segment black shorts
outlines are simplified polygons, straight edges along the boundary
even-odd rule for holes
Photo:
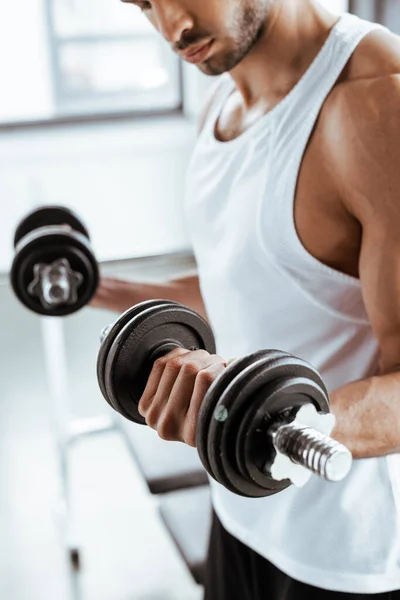
[[[350,594],[323,590],[294,580],[282,572],[265,559],[232,536],[224,529],[214,512],[207,566],[206,570],[205,593],[204,600],[318,600],[349,599],[400,600],[400,591],[377,594]]]

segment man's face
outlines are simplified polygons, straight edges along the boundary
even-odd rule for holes
[[[266,26],[268,10],[274,0],[123,0],[139,7],[154,26],[170,44],[173,50],[181,55],[184,59],[197,65],[205,74],[216,75],[232,70],[249,52],[261,36]]]

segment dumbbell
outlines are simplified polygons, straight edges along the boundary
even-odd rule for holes
[[[217,481],[236,494],[248,497],[263,497],[278,493],[292,484],[303,485],[312,472],[329,481],[338,481],[344,478],[351,468],[352,457],[348,449],[329,437],[335,421],[329,411],[329,398],[327,390],[317,370],[305,361],[280,350],[262,350],[233,361],[212,384],[205,396],[198,417],[196,432],[196,445],[201,460],[208,473]],[[138,410],[138,405],[155,360],[176,348],[203,349],[212,354],[216,352],[214,337],[208,324],[200,315],[178,303],[162,300],[154,300],[139,304],[129,309],[112,325],[103,330],[97,364],[97,378],[102,394],[111,407],[128,419],[139,424],[146,424]]]
[[[72,314],[90,302],[96,290],[99,278],[98,267],[90,242],[88,230],[79,218],[70,209],[60,206],[48,206],[38,208],[30,213],[18,224],[14,237],[15,254],[10,273],[10,279],[13,291],[22,304],[34,312],[42,315],[61,316]]]

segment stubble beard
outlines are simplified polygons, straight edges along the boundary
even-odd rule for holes
[[[267,24],[267,15],[269,6],[273,0],[266,0],[261,5],[253,0],[248,0],[247,6],[234,14],[228,28],[230,33],[230,38],[232,47],[222,55],[212,56],[198,66],[205,75],[216,76],[231,70],[238,65],[253,48],[264,34]]]

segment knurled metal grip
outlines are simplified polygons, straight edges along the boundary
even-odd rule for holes
[[[346,477],[350,470],[352,461],[351,453],[345,446],[326,435],[308,427],[291,424],[280,427],[273,437],[274,444],[277,450],[284,454],[296,463],[328,481],[335,482],[340,481]]]
[[[327,434],[332,431],[335,419],[332,414],[319,414],[311,403],[301,408],[297,414],[295,420],[290,423],[281,425],[270,432],[277,455],[271,468],[271,476],[277,480],[290,479],[296,486],[302,486],[307,482],[312,473],[330,482],[338,482],[345,478],[350,471],[352,464],[352,456],[347,447],[333,439]]]

